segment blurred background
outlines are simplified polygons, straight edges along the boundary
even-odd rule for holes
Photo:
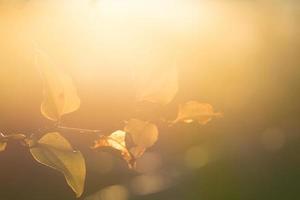
[[[151,0],[7,0],[0,0],[0,130],[5,133],[33,133],[39,128],[48,126],[49,122],[40,115],[40,104],[43,98],[42,81],[34,63],[35,48],[41,49],[49,55],[56,64],[72,76],[82,102],[79,110],[65,117],[63,122],[68,126],[101,130],[108,134],[122,127],[122,121],[134,116],[136,105],[134,101],[136,84],[132,78],[133,70],[154,69],[159,70],[176,64],[179,71],[179,91],[175,99],[168,105],[160,109],[171,119],[175,117],[178,104],[193,100],[212,104],[216,110],[225,113],[223,118],[214,120],[205,126],[194,124],[179,124],[170,128],[163,124],[159,124],[160,136],[158,143],[147,152],[137,163],[137,171],[128,170],[125,163],[114,152],[89,150],[95,137],[63,133],[86,156],[87,172],[86,191],[81,199],[88,200],[265,200],[300,200],[300,92],[300,2],[296,0],[222,0]],[[37,200],[69,200],[76,199],[60,173],[35,163],[26,149],[17,144],[11,143],[5,152],[0,153],[0,200],[24,199]]]

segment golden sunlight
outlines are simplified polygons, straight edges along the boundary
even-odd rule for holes
[[[227,1],[223,0],[0,0],[0,200],[38,199],[57,200],[127,200],[131,199],[182,200],[248,199],[250,193],[252,199],[293,200],[300,199],[299,188],[300,116],[300,61],[299,57],[300,43],[300,0],[258,0],[254,1],[244,0]]]

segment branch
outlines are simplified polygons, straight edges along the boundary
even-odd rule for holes
[[[70,131],[74,131],[82,134],[95,134],[102,133],[102,131],[101,130],[85,129],[79,128],[69,127],[58,125],[55,127],[60,130]]]
[[[22,134],[15,134],[5,135],[4,133],[0,132],[0,141],[16,140],[24,140],[26,137],[26,135]]]

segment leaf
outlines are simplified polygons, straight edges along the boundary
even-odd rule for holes
[[[174,121],[172,122],[175,123],[180,122],[191,123],[195,121],[203,125],[207,124],[210,121],[215,117],[219,117],[222,116],[222,113],[216,113],[211,105],[206,103],[200,103],[196,101],[190,101],[181,106],[180,104],[177,119]]]
[[[112,147],[118,150],[123,151],[126,149],[125,139],[126,135],[126,132],[119,130],[118,130],[114,132],[109,136],[101,136],[99,140],[96,141],[94,148],[105,147]]]
[[[140,157],[145,153],[146,149],[146,148],[140,146],[136,146],[131,148],[130,149],[131,154],[135,157],[135,159],[141,158]]]
[[[119,130],[118,130],[114,132],[109,136],[101,136],[100,139],[97,140],[92,148],[94,149],[104,147],[110,147],[115,149],[121,152],[122,158],[127,162],[129,167],[132,168],[135,159],[132,155],[128,150],[126,146],[125,140],[126,136],[126,132]]]
[[[136,98],[138,102],[148,101],[149,102],[165,105],[171,102],[175,96],[178,90],[178,74],[176,66],[162,70],[158,71],[155,73],[146,73],[148,74],[140,77],[139,77],[137,93]]]
[[[97,140],[92,148],[95,149],[103,147],[110,147],[117,150],[121,153],[122,157],[127,163],[130,168],[135,168],[136,160],[142,156],[148,147],[152,146],[157,140],[158,135],[158,131],[156,125],[150,123],[135,119],[131,119],[127,124],[124,129],[124,131],[120,130],[115,131],[111,135],[107,136],[102,136]],[[126,135],[127,133],[131,134],[133,140],[134,146],[129,149],[126,144]]]
[[[0,142],[0,152],[4,151],[6,149],[7,143],[5,142]]]
[[[158,138],[158,130],[156,125],[149,122],[144,121],[137,119],[132,119],[128,121],[124,129],[124,131],[130,134],[135,145],[145,148],[148,148],[155,144]]]
[[[74,86],[71,77],[66,74],[52,63],[49,58],[45,53],[38,51],[36,58],[36,63],[40,70],[44,81],[44,97],[43,101],[41,105],[41,112],[43,116],[50,120],[55,121],[59,121],[62,116],[69,113],[76,111],[80,106],[80,100],[77,94],[76,88]]]
[[[83,192],[86,173],[85,161],[82,154],[78,151],[74,151],[72,147],[66,139],[56,132],[52,132],[45,135],[37,142],[36,146],[32,147],[30,151],[35,160],[40,163],[63,173],[68,184],[76,194],[77,198],[81,196]]]

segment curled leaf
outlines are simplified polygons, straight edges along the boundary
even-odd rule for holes
[[[74,151],[72,147],[68,141],[57,132],[53,132],[45,135],[39,140],[35,146],[30,149],[30,151],[35,160],[40,163],[63,173],[68,184],[76,194],[77,198],[81,196],[83,192],[86,173],[85,161],[82,154],[78,151]]]
[[[0,152],[5,150],[7,145],[7,143],[5,142],[0,142]]]
[[[122,157],[128,164],[129,168],[135,168],[136,159],[140,158],[143,155],[147,148],[151,147],[157,140],[158,135],[158,131],[156,125],[140,120],[136,119],[132,119],[127,122],[124,131],[120,130],[114,131],[111,135],[107,136],[102,136],[97,140],[92,148],[94,149],[104,147],[110,147],[117,150],[121,152]],[[126,144],[126,134],[129,133],[133,141],[134,145],[129,149]]]
[[[95,144],[92,148],[96,149],[97,148],[106,147],[110,147],[119,151],[120,151],[121,154],[123,159],[127,162],[130,168],[132,168],[135,159],[131,153],[128,150],[126,146],[125,140],[126,136],[126,132],[119,130],[117,130],[110,135],[108,136],[101,136],[96,142],[95,140]]]
[[[191,123],[195,121],[203,125],[207,124],[210,121],[215,117],[218,117],[222,116],[222,113],[216,112],[215,113],[213,108],[210,104],[204,103],[200,103],[196,101],[190,101],[181,106],[180,104],[178,113],[177,118],[173,123],[181,122],[190,123]]]
[[[100,136],[100,139],[96,141],[94,146],[93,148],[107,147],[111,147],[118,150],[122,152],[126,152],[127,151],[125,141],[126,134],[124,131],[118,130],[114,132],[109,136]]]
[[[76,111],[80,106],[80,100],[77,94],[76,88],[74,86],[71,77],[66,74],[59,68],[54,65],[46,54],[42,52],[38,52],[36,58],[36,64],[39,68],[41,72],[42,77],[44,81],[44,99],[41,105],[41,112],[43,116],[50,120],[54,121],[58,121],[63,115]]]
[[[155,73],[147,73],[147,75],[144,75],[140,77],[138,77],[138,85],[136,98],[138,102],[147,101],[152,103],[156,103],[160,104],[165,105],[171,102],[175,96],[178,90],[178,74],[176,66],[162,70],[158,71]]]
[[[158,129],[156,125],[146,121],[144,121],[137,119],[130,119],[127,123],[124,129],[125,132],[129,133],[135,145],[139,146],[143,148],[148,148],[154,145],[156,142],[158,138]]]

